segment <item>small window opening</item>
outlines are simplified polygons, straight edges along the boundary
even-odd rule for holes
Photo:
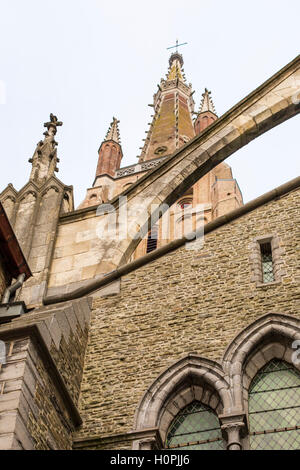
[[[271,243],[269,242],[267,243],[262,243],[260,246],[261,253],[262,267],[262,277],[263,283],[268,283],[273,282],[275,281],[274,270],[272,252]]]
[[[147,245],[147,253],[149,253],[155,250],[156,250],[157,246],[158,236],[158,226],[156,225],[154,225],[148,234]]]

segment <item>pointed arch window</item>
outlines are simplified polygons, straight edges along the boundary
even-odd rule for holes
[[[293,366],[286,363],[286,362],[274,359],[259,371],[252,381],[249,392],[249,413],[250,435],[250,448],[254,450],[277,450],[300,449],[300,374]]]
[[[217,416],[212,409],[198,401],[193,401],[193,402],[181,410],[173,420],[168,431],[166,441],[166,448],[171,449],[177,449],[181,450],[185,449],[192,450],[224,450],[223,441],[219,421]]]

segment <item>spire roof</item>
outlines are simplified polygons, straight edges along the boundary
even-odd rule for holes
[[[177,52],[171,54],[169,61],[169,68],[165,79],[161,79],[158,89],[154,96],[154,100],[152,105],[154,109],[154,113],[151,117],[153,118],[149,128],[146,132],[147,136],[143,139],[144,143],[141,154],[138,158],[140,162],[170,155],[182,145],[195,136],[192,114],[194,111],[194,105],[192,85],[186,83],[183,67],[183,60],[182,55]]]
[[[120,135],[118,125],[120,121],[119,121],[114,117],[113,116],[113,120],[111,123],[105,138],[104,141],[107,141],[111,140],[119,144],[121,143],[120,140]]]
[[[215,107],[213,101],[211,97],[211,91],[208,91],[208,89],[206,87],[205,90],[203,94],[202,95],[202,100],[200,106],[199,113],[209,111],[215,114],[216,114]]]

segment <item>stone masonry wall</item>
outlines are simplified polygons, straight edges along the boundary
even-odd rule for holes
[[[82,429],[77,435],[77,439],[95,436],[111,436],[132,431],[135,411],[144,393],[165,368],[191,352],[210,359],[220,360],[227,346],[241,330],[261,316],[271,312],[300,316],[299,268],[300,264],[298,247],[300,243],[299,222],[299,191],[293,191],[281,198],[264,205],[206,235],[204,248],[196,252],[183,247],[162,257],[122,278],[120,294],[113,297],[95,299],[93,309],[90,335],[81,392],[80,408],[83,419]],[[281,260],[280,282],[259,287],[253,274],[253,239],[271,233],[278,237],[277,257]]]
[[[67,449],[71,447],[71,434],[72,428],[69,423],[67,416],[64,416],[64,408],[58,393],[49,377],[46,369],[39,357],[38,352],[29,338],[6,342],[7,356],[6,364],[2,365],[0,377],[0,449],[40,449]]]
[[[6,353],[5,360],[0,369],[0,449],[70,449],[72,445],[72,434],[80,422],[80,417],[76,407],[78,401],[88,334],[89,316],[90,309],[87,298],[71,303],[37,310],[32,313],[25,314],[9,323],[0,326],[0,339],[6,343]]]

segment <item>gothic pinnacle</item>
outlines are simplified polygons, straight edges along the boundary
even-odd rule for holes
[[[206,87],[205,90],[203,94],[202,95],[202,100],[200,106],[199,113],[209,111],[215,114],[217,114],[216,113],[213,101],[211,97],[211,91],[208,91],[208,89]]]
[[[114,117],[113,116],[113,120],[111,123],[105,138],[104,141],[108,141],[111,140],[119,144],[120,144],[120,135],[118,127],[119,121]]]

